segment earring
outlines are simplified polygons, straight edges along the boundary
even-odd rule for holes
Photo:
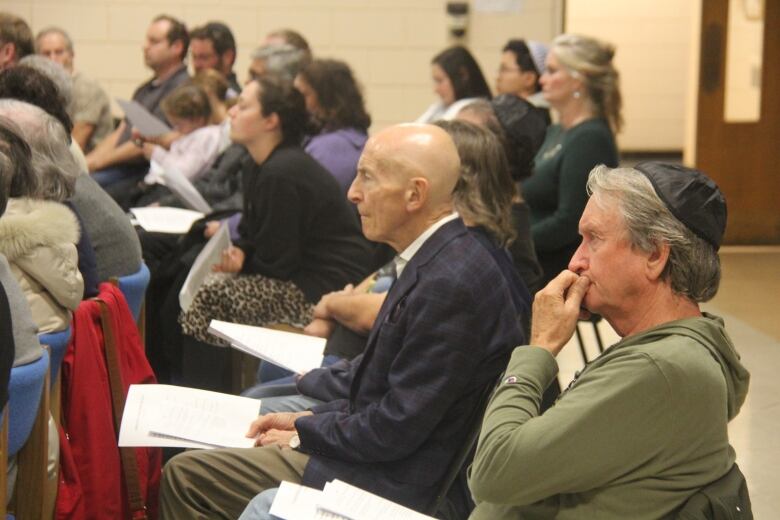
[[[575,99],[579,99],[581,96],[581,94],[579,90],[575,90],[573,93],[573,96]]]

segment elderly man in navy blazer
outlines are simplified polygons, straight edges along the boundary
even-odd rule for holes
[[[254,422],[249,433],[257,438],[257,448],[192,451],[177,456],[164,467],[161,506],[162,518],[236,518],[255,495],[286,480],[320,488],[328,481],[337,478],[420,511],[430,508],[447,469],[465,444],[484,403],[483,396],[494,384],[506,364],[512,348],[524,340],[505,279],[489,253],[468,231],[452,208],[452,192],[459,175],[458,152],[447,133],[430,125],[400,125],[384,130],[368,141],[349,194],[360,214],[364,234],[370,239],[387,243],[400,253],[395,261],[398,279],[388,294],[369,337],[365,353],[344,370],[319,369],[314,376],[323,384],[343,389],[341,397],[303,412],[266,414]]]

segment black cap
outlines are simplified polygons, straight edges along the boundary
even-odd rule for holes
[[[712,245],[718,251],[726,228],[727,212],[726,201],[717,185],[701,171],[674,164],[655,162],[643,162],[633,167],[648,178],[657,194],[673,215],[698,236]]]

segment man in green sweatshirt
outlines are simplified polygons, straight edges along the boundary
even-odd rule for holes
[[[578,226],[583,241],[566,269],[535,297],[530,346],[517,347],[487,410],[468,484],[477,505],[471,519],[655,519],[670,516],[697,490],[726,474],[735,462],[735,452],[728,442],[727,422],[737,414],[747,392],[749,377],[719,318],[700,311],[698,304],[715,296],[721,275],[717,251],[725,229],[726,204],[716,185],[700,172],[671,164],[643,163],[632,169],[594,168],[587,185],[591,196]],[[543,391],[557,374],[556,356],[573,334],[577,319],[590,312],[602,314],[623,339],[586,366],[548,412],[538,414]]]

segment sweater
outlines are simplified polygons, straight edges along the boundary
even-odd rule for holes
[[[334,131],[324,131],[310,138],[305,144],[304,148],[306,152],[314,158],[332,174],[339,184],[345,196],[356,175],[358,162],[368,137],[365,131],[354,128],[342,128]]]
[[[97,264],[97,273],[98,281],[106,281],[110,278],[123,276],[135,273],[141,268],[141,246],[137,235],[127,216],[111,197],[103,190],[91,176],[85,174],[79,176],[76,182],[75,192],[70,201],[83,221],[85,232],[89,237],[93,247]]]
[[[292,282],[302,291],[309,302],[314,303],[325,293],[340,289],[349,283],[356,283],[368,274],[372,267],[372,247],[362,236],[355,212],[343,195],[335,179],[318,163],[297,146],[279,145],[262,164],[243,169],[244,208],[239,230],[241,238],[236,244],[245,254],[242,274],[259,274],[269,277]]]
[[[603,119],[589,119],[565,131],[560,125],[553,125],[548,128],[545,139],[534,160],[534,174],[522,183],[523,196],[531,211],[531,230],[537,254],[561,249],[579,244],[578,223],[588,199],[585,187],[590,171],[600,163],[615,168],[618,162],[617,148],[608,123]]]
[[[553,407],[540,416],[538,412],[542,394],[557,373],[557,363],[548,351],[531,345],[515,348],[504,378],[488,405],[468,483],[477,504],[471,519],[555,518],[560,519],[655,519],[669,516],[700,488],[724,475],[734,463],[735,453],[728,441],[727,422],[736,415],[747,394],[749,376],[732,344],[719,317],[706,315],[670,322],[623,339],[585,367]]]

